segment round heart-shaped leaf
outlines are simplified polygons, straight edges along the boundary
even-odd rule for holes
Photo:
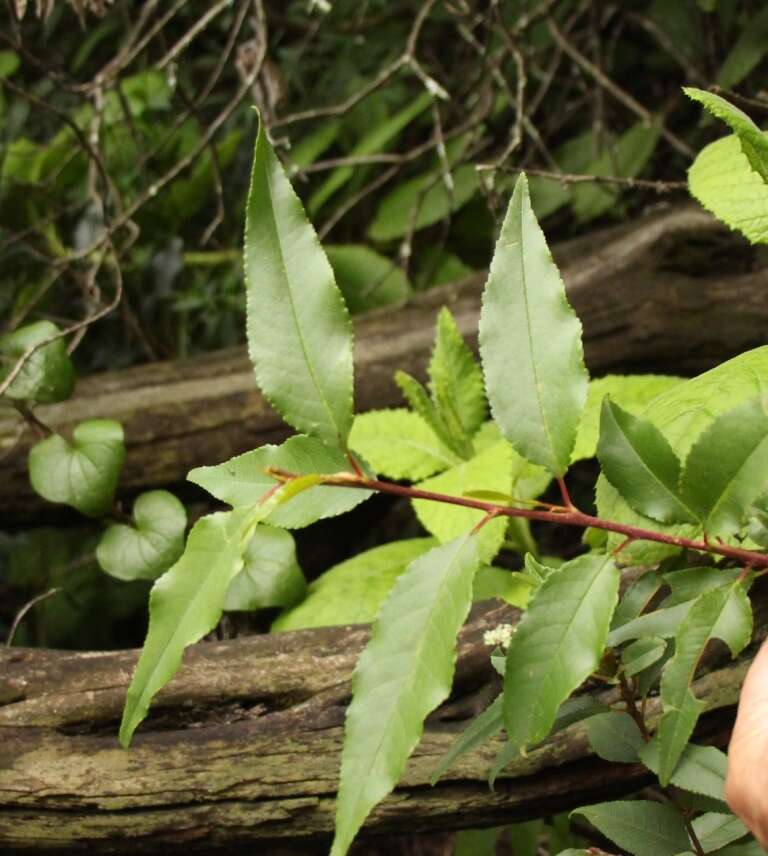
[[[57,402],[69,397],[75,384],[75,373],[63,337],[39,348],[31,354],[5,392],[8,397],[45,403]],[[51,338],[61,331],[56,325],[48,321],[39,321],[0,337],[0,380],[8,375],[18,359],[32,347]]]
[[[28,462],[30,481],[35,491],[50,502],[69,504],[88,516],[100,516],[109,511],[125,456],[123,428],[119,423],[111,420],[92,420],[79,424],[74,430],[71,444],[62,435],[54,435],[35,445],[30,452]]]
[[[135,501],[133,511],[134,525],[114,524],[106,530],[96,550],[96,558],[103,570],[112,576],[125,581],[141,579],[154,580],[174,564],[184,551],[184,535],[187,522],[186,510],[181,502],[171,493],[161,490],[143,493]]]

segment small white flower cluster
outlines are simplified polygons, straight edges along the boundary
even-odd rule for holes
[[[505,650],[509,648],[512,637],[517,628],[510,624],[499,624],[496,628],[484,632],[483,640],[485,645],[491,647],[499,647]]]

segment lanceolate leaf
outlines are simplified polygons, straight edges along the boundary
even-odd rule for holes
[[[661,694],[663,713],[658,732],[659,740],[659,778],[662,785],[667,785],[691,735],[699,716],[705,708],[705,703],[695,698],[690,687],[694,679],[699,660],[710,638],[720,638],[726,643],[734,657],[749,643],[752,631],[752,610],[743,585],[737,582],[708,592],[697,598],[680,627],[676,637],[676,653],[664,668],[661,684]]]
[[[752,503],[763,493],[768,476],[768,415],[765,402],[761,397],[747,402],[717,417],[703,433],[689,452],[681,479],[680,490],[688,506],[694,509],[702,521],[707,534],[725,536],[738,530],[746,520]]]
[[[249,351],[260,388],[290,425],[331,445],[345,446],[352,419],[353,374],[351,328],[348,313],[334,279],[333,271],[269,142],[262,123],[257,139],[247,209],[245,240],[245,271],[247,290],[247,328]]]
[[[456,738],[440,761],[431,777],[430,782],[434,786],[440,778],[460,756],[470,751],[490,739],[503,729],[502,696],[498,696],[487,708],[473,719],[468,727]]]
[[[330,448],[315,438],[299,435],[290,438],[279,446],[267,445],[235,457],[219,465],[192,469],[187,479],[204,488],[218,499],[236,508],[253,505],[266,493],[274,488],[277,483],[266,471],[266,467],[275,467],[295,474],[306,475],[315,473],[328,474],[349,470],[350,465],[345,455],[337,448]],[[349,511],[369,496],[371,492],[341,487],[317,486],[305,491],[290,503],[276,506],[269,519],[270,524],[286,528],[301,528],[319,520]]]
[[[398,579],[374,624],[371,640],[359,660],[353,680],[353,698],[347,714],[332,856],[343,856],[372,808],[393,789],[421,735],[425,717],[449,695],[455,664],[455,638],[468,613],[471,602],[472,580],[478,561],[474,536],[457,539],[434,549],[412,563]]]
[[[696,518],[678,495],[677,487],[680,473],[680,461],[664,436],[651,422],[628,413],[606,397],[603,402],[600,435],[597,452],[603,473],[629,504],[638,512],[661,522],[694,522]]]
[[[725,782],[727,771],[727,756],[717,747],[688,744],[670,780],[677,787],[725,803]],[[651,771],[658,775],[659,771],[659,750],[658,737],[654,739],[641,748],[639,755],[642,761]]]
[[[584,817],[604,835],[634,856],[675,856],[690,849],[690,842],[681,815],[675,807],[654,802],[638,800],[606,802],[579,809],[573,812]]]
[[[588,375],[583,363],[580,323],[566,300],[563,284],[531,207],[526,177],[521,175],[516,185],[495,251],[483,300],[479,330],[481,355],[491,409],[503,433],[521,455],[560,476],[567,470],[587,392]]]
[[[599,664],[618,594],[619,574],[612,557],[587,554],[567,563],[548,575],[537,591],[522,618],[509,648],[504,683],[504,719],[509,742],[520,751],[544,739],[552,727],[559,707]]]
[[[452,436],[451,432],[443,420],[435,404],[426,390],[420,382],[404,371],[396,371],[394,379],[413,411],[421,417],[446,447],[450,449],[460,458],[465,458],[465,450],[460,440]]]

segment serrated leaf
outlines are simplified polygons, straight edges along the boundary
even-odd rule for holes
[[[307,584],[297,560],[295,543],[292,535],[283,529],[260,523],[256,528],[243,556],[243,568],[232,580],[227,590],[223,607],[225,611],[249,611],[270,607],[289,607],[302,600],[307,590]]]
[[[10,398],[46,403],[62,401],[71,395],[75,382],[75,371],[63,338],[59,338],[39,348],[27,358],[22,368],[6,390],[4,394]],[[48,321],[40,321],[25,326],[13,332],[0,336],[0,381],[6,378],[17,362],[30,348],[53,337],[60,332],[56,325]]]
[[[736,582],[743,572],[742,568],[732,568],[710,567],[701,567],[685,568],[663,574],[663,580],[670,589],[670,594],[663,600],[663,607],[668,608],[684,602],[690,603],[701,594],[719,587]]]
[[[373,621],[395,582],[410,563],[437,545],[431,537],[398,541],[365,551],[329,569],[310,584],[306,598],[296,606],[281,613],[271,626],[272,633],[314,627],[346,624],[365,623]]]
[[[488,707],[474,718],[463,732],[461,732],[448,749],[430,778],[430,784],[435,785],[440,778],[460,756],[485,743],[503,729],[502,696],[498,696]]]
[[[768,8],[764,8],[748,20],[739,37],[727,55],[718,73],[717,84],[726,89],[731,89],[742,81],[758,64],[765,54],[768,44]]]
[[[202,487],[218,499],[236,508],[252,505],[278,484],[266,471],[269,466],[302,475],[315,473],[330,474],[350,470],[350,465],[345,455],[337,448],[330,448],[317,439],[302,435],[292,436],[279,446],[267,445],[235,457],[221,464],[193,469],[188,475],[188,480]],[[355,507],[371,495],[370,491],[319,485],[304,492],[291,503],[277,506],[268,520],[270,524],[285,528],[301,528],[321,519],[339,515]]]
[[[624,674],[628,677],[633,677],[658,662],[666,654],[667,644],[663,638],[651,636],[639,639],[629,645],[622,651],[621,656]]]
[[[453,316],[446,307],[439,312],[435,343],[428,369],[432,397],[444,422],[454,436],[464,444],[469,444],[471,438],[482,425],[487,415],[487,407],[481,370],[472,353],[461,336]]]
[[[409,297],[412,291],[409,281],[402,269],[398,264],[364,245],[346,244],[348,245],[328,245],[325,249],[346,304],[351,313],[355,314],[405,300]]]
[[[674,637],[694,602],[690,601],[665,609],[659,609],[639,616],[611,630],[607,642],[610,647],[615,647],[629,640],[642,638],[648,636],[657,636],[665,639]]]
[[[609,712],[590,717],[586,723],[587,733],[591,747],[599,757],[612,762],[631,763],[636,763],[639,758],[638,752],[644,744],[643,736],[638,726],[628,714],[623,712]]]
[[[120,743],[127,749],[135,730],[146,716],[151,700],[174,675],[180,666],[184,649],[197,641],[213,629],[219,620],[229,585],[243,566],[243,553],[257,526],[277,505],[292,498],[312,484],[313,478],[307,475],[281,487],[262,503],[250,507],[208,515],[198,520],[190,532],[184,552],[177,562],[155,582],[150,594],[149,609],[149,630],[128,690],[119,735]]]
[[[588,375],[583,363],[581,325],[567,301],[562,281],[532,210],[525,175],[521,174],[516,185],[494,254],[483,298],[479,330],[480,350],[491,410],[504,435],[522,456],[560,476],[567,470],[581,413],[586,399]]]
[[[734,132],[751,167],[761,177],[764,182],[768,181],[768,139],[748,115],[722,97],[714,93],[691,87],[684,87],[683,91],[692,99],[702,104],[708,112],[725,122]]]
[[[522,618],[510,644],[504,681],[504,720],[510,744],[520,750],[545,738],[553,725],[559,707],[568,697],[597,667],[602,656],[612,614],[617,602],[619,574],[612,557],[585,555],[566,563],[547,577],[538,589]]]
[[[634,856],[674,856],[690,848],[690,842],[680,813],[672,806],[649,801],[638,800],[634,801],[615,801],[598,804],[575,810],[571,815],[581,815],[609,839]]]
[[[724,536],[738,531],[746,520],[751,504],[763,493],[768,476],[768,415],[763,398],[756,398],[718,416],[699,437],[689,452],[680,481],[680,492],[688,506],[694,510],[701,520],[708,534]]]
[[[613,630],[638,617],[649,604],[662,585],[662,578],[653,569],[644,573],[629,586],[621,598],[613,616],[611,628]]]
[[[678,494],[677,487],[681,469],[680,462],[663,434],[650,422],[626,412],[607,397],[603,400],[600,435],[597,452],[603,473],[633,509],[646,516],[665,523],[696,521],[696,516]]]
[[[379,123],[354,146],[348,154],[349,157],[372,155],[384,151],[390,142],[397,138],[399,134],[433,102],[433,96],[426,92],[420,95],[391,117]],[[308,203],[308,209],[312,215],[316,214],[330,198],[353,177],[355,166],[342,166],[335,169],[311,196]]]
[[[369,813],[394,787],[421,735],[424,718],[449,695],[455,664],[455,638],[468,613],[471,602],[472,579],[478,564],[475,538],[466,536],[435,548],[413,562],[399,578],[382,607],[373,628],[371,640],[358,661],[353,680],[353,699],[347,712],[336,820],[336,831],[330,856],[343,856]]]
[[[752,612],[749,600],[742,583],[733,583],[705,593],[695,600],[677,633],[675,654],[665,666],[661,683],[661,696],[663,713],[658,730],[659,742],[659,779],[663,787],[667,785],[698,720],[706,705],[695,697],[690,688],[694,679],[699,660],[710,638],[723,639],[734,657],[750,642],[752,630]]]
[[[708,812],[693,820],[692,825],[704,853],[711,853],[747,835],[749,831],[740,819],[733,814],[727,813]]]
[[[333,446],[345,447],[353,415],[352,335],[349,316],[329,263],[295,193],[269,143],[262,123],[257,137],[247,208],[244,251],[247,298],[247,332],[249,351],[260,389],[290,425]]]
[[[656,397],[681,383],[683,379],[678,377],[663,375],[607,375],[598,379],[590,380],[586,404],[579,425],[575,444],[570,463],[596,456],[602,403],[605,396],[610,395],[612,401],[628,412],[637,415]]]
[[[687,744],[670,780],[670,783],[681,789],[707,797],[725,803],[725,782],[727,771],[727,756],[716,747]],[[658,738],[654,738],[640,750],[640,757],[644,765],[655,774],[659,774],[659,745]]]
[[[464,458],[466,450],[457,442],[444,422],[435,404],[422,384],[406,372],[399,370],[394,374],[394,379],[413,411],[427,424],[443,444],[459,458]]]
[[[768,187],[765,181],[752,167],[736,134],[714,141],[701,150],[688,171],[688,184],[690,193],[703,206],[732,229],[738,230],[752,243],[756,244],[768,242]]]
[[[461,463],[442,473],[418,484],[420,490],[459,496],[474,489],[502,490],[509,487],[512,477],[512,451],[506,442],[502,441],[469,460]],[[485,516],[485,511],[426,500],[413,500],[413,508],[421,524],[442,543],[471,531]],[[503,542],[507,524],[506,517],[500,517],[484,525],[477,535],[479,556],[483,562],[490,562],[499,550]]]
[[[515,572],[502,568],[485,565],[480,568],[475,577],[473,592],[473,600],[478,601],[493,598],[497,598],[519,608],[525,608],[530,598],[533,586],[530,577],[519,572]]]
[[[370,465],[375,472],[397,480],[406,479],[412,481],[417,481],[458,464],[461,459],[442,443],[434,432],[419,415],[401,407],[400,409],[378,410],[356,415],[349,438],[350,447],[361,455]]]
[[[125,581],[140,579],[154,580],[176,562],[184,550],[184,537],[187,521],[185,506],[171,493],[162,489],[141,494],[134,503],[133,514],[135,525],[113,524],[106,530],[96,549],[96,559],[103,570],[112,576]]]
[[[60,435],[54,435],[39,442],[30,450],[28,464],[30,481],[35,491],[48,501],[67,504],[90,516],[100,516],[108,512],[112,505],[115,490],[125,457],[124,434],[120,423],[110,420],[91,420],[80,424],[74,429],[71,443]]]

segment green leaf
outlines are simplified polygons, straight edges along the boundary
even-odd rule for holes
[[[734,658],[749,643],[752,631],[752,609],[743,585],[737,582],[703,594],[693,604],[677,633],[675,654],[665,667],[661,683],[661,696],[663,713],[658,730],[659,740],[659,780],[664,787],[668,784],[699,717],[707,703],[697,700],[690,688],[701,656],[710,638],[720,638],[727,644]]]
[[[352,335],[349,317],[329,263],[295,193],[269,143],[262,122],[257,138],[247,208],[245,239],[245,272],[247,292],[247,332],[249,351],[260,389],[287,421],[297,429],[333,445],[345,447],[353,415]]]
[[[644,744],[643,736],[638,726],[626,712],[609,712],[590,717],[586,723],[587,733],[591,747],[599,757],[612,762],[635,763],[639,760],[638,752]]]
[[[708,534],[724,536],[738,531],[746,520],[752,503],[763,493],[768,476],[768,415],[763,398],[756,398],[718,416],[700,436],[688,454],[680,483],[680,491],[687,505],[694,510],[701,520]]]
[[[603,401],[598,456],[603,473],[633,509],[648,517],[666,523],[695,521],[695,515],[678,495],[677,485],[680,474],[680,462],[663,434],[651,422],[626,412],[607,397]]]
[[[279,446],[267,445],[235,457],[221,464],[193,469],[188,475],[188,480],[202,487],[218,499],[236,508],[253,505],[278,483],[265,471],[269,466],[302,475],[315,473],[330,474],[349,470],[351,464],[339,449],[330,448],[312,437],[298,435],[290,438]],[[370,491],[320,485],[307,490],[290,503],[276,507],[269,519],[269,523],[284,528],[301,528],[321,519],[338,515],[351,510],[371,495]]]
[[[650,636],[640,639],[627,646],[621,653],[624,674],[628,677],[633,677],[658,662],[666,654],[667,644],[663,638]]]
[[[607,375],[601,378],[589,381],[587,400],[579,425],[575,444],[570,463],[595,457],[597,450],[602,403],[605,396],[610,395],[612,402],[632,414],[638,414],[657,396],[681,383],[683,379],[678,377],[662,375]]]
[[[312,477],[308,476],[283,486],[262,503],[246,508],[212,514],[199,519],[190,532],[185,550],[179,559],[152,587],[149,604],[149,629],[128,691],[119,734],[120,743],[127,749],[135,730],[145,717],[152,699],[174,675],[180,666],[184,649],[200,639],[215,627],[221,616],[227,591],[231,582],[243,567],[243,554],[256,528],[274,507],[292,498],[312,484]]]
[[[571,815],[581,815],[609,839],[634,856],[674,856],[690,849],[690,842],[679,812],[672,806],[649,801],[638,800],[634,801],[614,801],[598,804],[575,810]]]
[[[584,555],[565,564],[547,577],[538,589],[522,618],[509,648],[504,683],[504,720],[510,744],[521,751],[545,738],[553,725],[559,707],[569,696],[597,667],[602,656],[612,614],[617,602],[619,574],[613,559],[605,556]]]
[[[481,370],[474,357],[461,335],[450,311],[445,307],[439,312],[435,343],[428,369],[432,398],[444,423],[455,437],[463,444],[469,444],[471,438],[482,425],[488,413]]]
[[[125,581],[140,579],[154,580],[178,560],[184,549],[184,537],[187,521],[185,506],[171,493],[162,489],[141,494],[134,503],[133,514],[135,525],[115,524],[109,527],[102,537],[96,550],[96,559],[103,570],[112,576]]]
[[[686,602],[690,605],[692,601],[702,594],[724,585],[735,583],[743,572],[741,568],[703,567],[685,568],[662,574],[665,584],[671,589],[670,593],[663,602],[663,608],[669,608]]]
[[[539,844],[544,829],[543,820],[532,820],[534,821],[512,823],[508,828],[508,846],[512,849],[508,856],[536,856],[540,853]]]
[[[341,121],[333,119],[317,126],[314,130],[290,148],[289,159],[292,169],[291,173],[304,168],[315,162],[320,155],[334,142],[339,135],[342,125]]]
[[[256,528],[243,556],[243,568],[232,580],[226,593],[223,607],[225,611],[249,611],[270,607],[289,607],[302,600],[307,590],[307,584],[297,560],[295,543],[291,534],[283,529],[260,523]]]
[[[657,609],[652,612],[641,615],[611,630],[608,636],[607,644],[611,647],[615,647],[629,640],[643,638],[649,636],[668,638],[674,637],[694,602],[690,601],[665,609]]]
[[[401,267],[395,262],[381,255],[364,245],[327,245],[325,249],[347,306],[353,314],[378,308],[389,304],[406,300],[412,293],[411,285]]]
[[[653,569],[644,573],[629,586],[622,597],[613,617],[611,629],[615,629],[638,617],[649,604],[662,585],[662,579]]]
[[[408,410],[401,409],[378,410],[356,415],[349,438],[350,447],[362,456],[376,472],[394,479],[420,480],[459,463],[460,459],[440,441],[434,432],[419,415]]]
[[[430,783],[434,786],[441,777],[461,755],[465,754],[486,742],[503,729],[502,696],[498,696],[485,710],[473,718],[465,730],[459,734],[440,761],[430,779]]]
[[[436,543],[431,537],[398,541],[365,551],[329,569],[310,584],[306,598],[301,603],[281,613],[271,626],[272,632],[276,632],[323,626],[372,622],[395,582],[411,562],[434,547]]]
[[[371,639],[359,660],[353,679],[353,698],[347,713],[336,819],[336,831],[331,856],[343,856],[372,808],[390,792],[400,778],[406,762],[421,736],[425,717],[449,696],[455,664],[455,638],[468,613],[471,602],[472,579],[478,564],[475,538],[463,537],[435,548],[413,562],[399,578],[382,607],[373,628]]]
[[[480,349],[491,410],[504,435],[522,456],[560,477],[567,470],[587,392],[588,377],[583,361],[580,323],[567,302],[562,281],[531,208],[525,175],[521,174],[515,188],[496,248],[484,294],[480,322]]]
[[[640,121],[627,130],[615,143],[608,142],[603,153],[585,169],[588,174],[598,176],[615,176],[623,178],[633,178],[641,172],[653,153],[659,138],[660,125],[657,121],[650,124]],[[586,222],[604,214],[615,204],[621,193],[620,187],[595,182],[591,184],[577,184],[572,189],[573,200],[572,205],[574,214],[579,221]]]
[[[727,756],[716,747],[687,744],[670,780],[670,783],[681,789],[707,797],[725,803],[725,782],[727,771]],[[640,750],[640,760],[657,776],[660,768],[658,738],[654,738]]]
[[[493,827],[495,828],[472,830],[463,830],[457,833],[454,839],[453,856],[496,856],[497,850],[497,844],[505,827]]]
[[[717,84],[726,89],[731,89],[739,84],[758,64],[765,55],[768,44],[768,8],[764,8],[748,20],[736,42],[727,55],[717,75]]]
[[[30,451],[28,462],[30,481],[35,491],[49,502],[69,504],[84,514],[96,517],[107,513],[111,508],[116,487],[125,457],[124,435],[120,423],[110,420],[91,420],[80,424],[74,429],[71,444],[62,435],[54,435],[36,444]]]
[[[748,534],[750,539],[763,548],[768,547],[768,495],[764,495],[756,500],[750,512],[750,516],[748,528]]]
[[[485,565],[480,568],[475,577],[473,593],[473,600],[478,601],[493,598],[501,599],[513,606],[525,608],[529,600],[533,586],[529,577],[519,572],[515,572],[502,568]]]
[[[461,463],[442,473],[418,484],[420,490],[459,496],[474,489],[499,490],[507,489],[512,481],[513,451],[504,440],[469,460]],[[426,500],[413,500],[413,507],[419,520],[428,531],[443,543],[461,535],[470,532],[485,516],[485,511]],[[507,524],[506,517],[500,517],[484,525],[477,535],[479,554],[482,562],[490,562],[499,550],[503,542]]]
[[[440,171],[431,171],[399,183],[379,204],[374,219],[367,232],[368,237],[375,241],[387,241],[402,237],[444,220],[465,205],[479,191],[479,181],[474,164],[464,164],[451,171],[452,188],[450,192]]]
[[[62,401],[71,395],[75,382],[75,371],[67,350],[65,339],[59,338],[39,348],[27,358],[21,370],[11,383],[5,393],[9,398],[27,400],[43,403]],[[40,321],[25,326],[13,332],[0,336],[0,382],[12,371],[18,359],[31,348],[57,335],[60,331],[56,325],[48,321]]]
[[[711,92],[691,87],[684,87],[683,91],[692,99],[702,104],[711,114],[725,122],[734,132],[738,139],[742,150],[753,170],[761,177],[764,182],[768,181],[768,139],[748,115],[722,97]]]
[[[444,445],[460,458],[465,457],[465,449],[457,442],[444,422],[435,404],[422,384],[404,371],[399,370],[394,374],[394,379],[413,411],[420,417],[435,434]]]
[[[739,818],[732,814],[726,813],[708,812],[693,820],[692,826],[705,853],[711,853],[747,835],[749,831]]]
[[[385,150],[390,142],[394,141],[404,129],[426,109],[434,101],[431,94],[424,92],[389,119],[379,123],[355,145],[348,154],[349,158],[376,154]],[[342,166],[335,169],[311,196],[308,203],[308,210],[314,216],[336,192],[344,186],[352,177],[355,170],[355,166]]]
[[[752,167],[736,135],[729,135],[710,144],[700,151],[688,172],[689,191],[703,206],[731,228],[740,231],[752,244],[768,243],[768,187],[765,181]]]

